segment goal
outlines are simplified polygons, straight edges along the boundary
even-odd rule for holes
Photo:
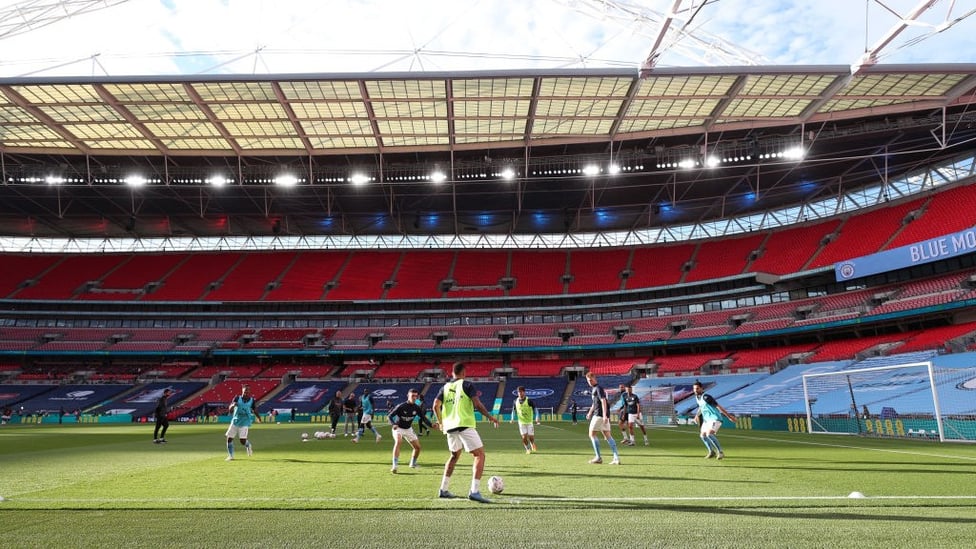
[[[646,392],[640,394],[641,405],[644,421],[646,425],[677,425],[677,418],[675,410],[673,390],[673,386],[652,386],[647,388]]]
[[[973,397],[976,390],[976,367],[959,368],[939,367],[928,361],[897,365],[845,370],[824,373],[804,374],[802,380],[808,433],[850,434],[879,437],[918,438],[945,441],[976,442],[976,401]]]

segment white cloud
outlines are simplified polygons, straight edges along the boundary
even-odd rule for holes
[[[595,0],[414,0],[408,1],[374,0],[339,1],[307,0],[132,0],[100,11],[79,15],[16,36],[0,37],[0,76],[74,76],[224,73],[284,73],[530,69],[569,67],[638,67],[648,52],[659,29],[658,23],[638,18],[636,13],[649,8],[664,13],[673,0],[599,2]],[[691,23],[697,36],[705,36],[704,42],[722,39],[740,51],[735,61],[717,58],[691,40],[685,40],[662,54],[658,65],[745,64],[747,60],[761,57],[773,64],[852,64],[899,20],[872,0],[865,24],[865,4],[843,0],[724,0],[707,3]],[[884,50],[882,63],[971,62],[976,46],[976,15],[935,36],[910,47],[904,46],[950,18],[964,15],[963,8],[943,1]],[[915,0],[883,0],[903,15],[916,4]],[[684,6],[697,7],[703,0],[686,0]],[[0,10],[24,1],[0,2]]]

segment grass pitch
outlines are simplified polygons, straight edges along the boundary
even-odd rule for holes
[[[969,445],[725,429],[719,435],[727,457],[722,461],[702,459],[706,450],[690,427],[650,429],[650,446],[621,447],[622,466],[609,466],[609,451],[603,443],[605,465],[587,464],[593,453],[583,425],[558,422],[537,426],[538,453],[526,456],[514,424],[479,427],[488,453],[485,476],[504,476],[507,490],[490,504],[435,498],[448,450],[440,432],[422,438],[421,468],[408,469],[409,447],[402,450],[399,475],[390,474],[392,443],[388,426],[380,429],[384,437],[377,445],[369,434],[357,445],[348,438],[302,442],[300,433],[326,429],[320,424],[260,424],[252,427],[253,456],[249,458],[238,444],[234,462],[225,462],[224,425],[171,425],[167,445],[153,445],[151,425],[24,425],[0,426],[0,539],[9,547],[370,547],[573,547],[621,542],[638,547],[972,547],[976,536],[976,447]],[[472,458],[464,454],[452,481],[452,493],[468,493]]]

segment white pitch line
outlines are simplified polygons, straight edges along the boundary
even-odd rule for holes
[[[788,444],[804,445],[839,448],[873,451],[888,453],[932,457],[947,459],[955,459],[971,461],[976,461],[976,456],[950,455],[926,452],[902,450],[832,443],[795,440],[757,436],[750,436],[742,434],[728,432],[724,432],[722,436],[732,438],[740,438],[750,440],[760,440],[770,442],[776,442]]]
[[[851,498],[847,496],[702,496],[584,497],[574,498],[522,495],[506,495],[493,498],[499,503],[526,502],[551,502],[564,503],[569,502],[592,503],[649,502],[717,502],[794,501],[798,502],[811,501],[825,501],[878,500],[893,501],[942,500],[961,501],[976,500],[976,495],[929,495],[867,496],[863,498]],[[30,503],[114,503],[122,504],[143,503],[257,503],[263,502],[280,503],[305,503],[322,502],[345,503],[397,502],[466,501],[460,497],[455,500],[441,500],[433,496],[427,498],[350,498],[328,497],[290,498],[253,497],[227,498],[13,498],[6,501]]]

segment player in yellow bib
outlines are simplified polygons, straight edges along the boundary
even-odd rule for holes
[[[526,396],[526,390],[524,386],[519,386],[517,389],[517,397],[513,405],[512,422],[517,419],[522,442],[524,448],[527,454],[537,451],[534,433],[534,426],[539,424],[539,413],[534,403]]]
[[[454,498],[449,489],[450,480],[457,462],[463,450],[474,456],[471,485],[468,498],[483,503],[491,503],[480,494],[480,483],[485,463],[485,453],[482,441],[477,431],[475,411],[479,412],[497,427],[499,422],[482,404],[473,383],[465,380],[465,365],[459,362],[452,366],[452,381],[445,384],[434,399],[433,408],[436,418],[435,424],[446,434],[450,456],[446,462],[439,492],[440,498]]]

